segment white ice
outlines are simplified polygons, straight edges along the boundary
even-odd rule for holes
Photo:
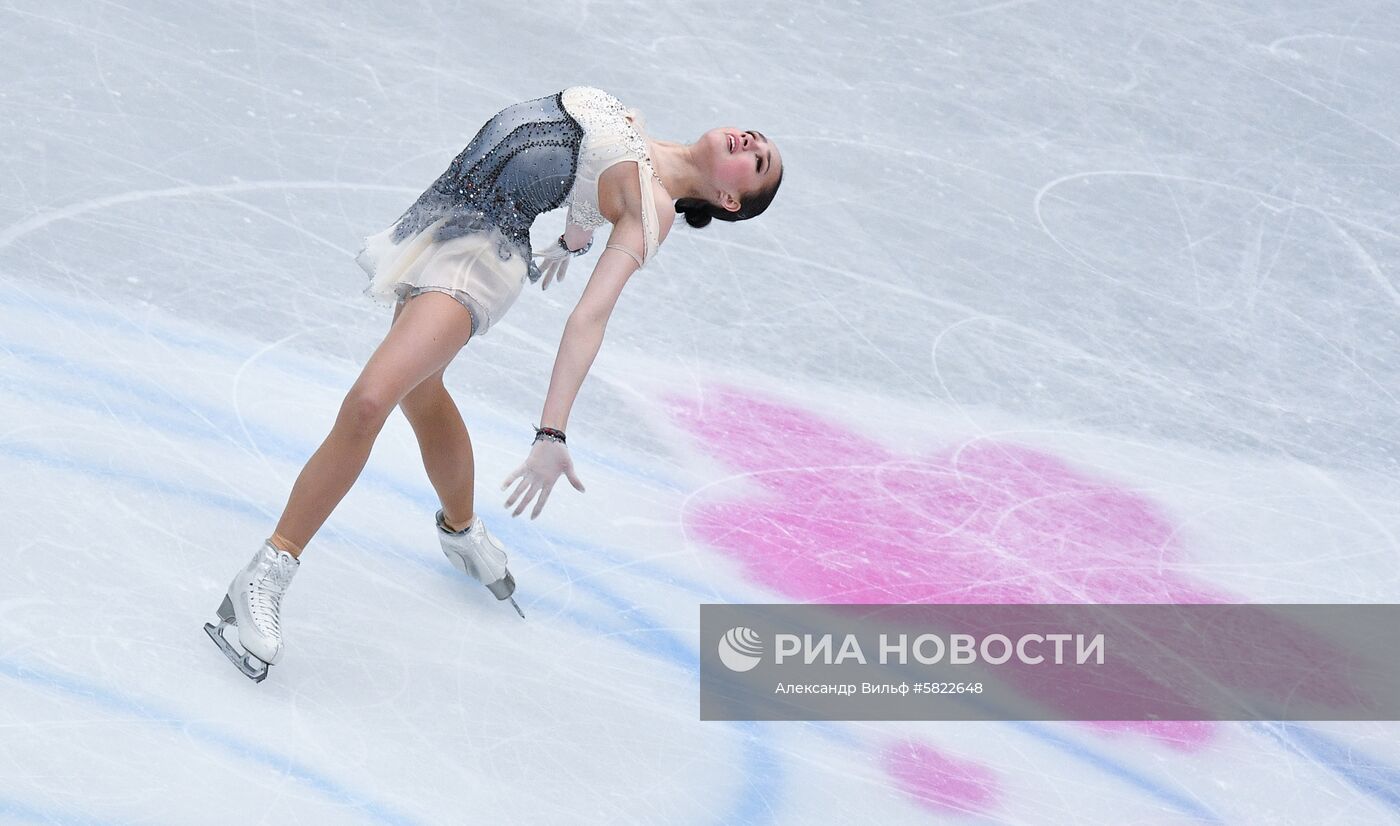
[[[759,555],[796,540],[765,519],[761,472],[723,455],[730,405],[704,407],[710,439],[681,424],[672,405],[730,393],[801,412],[899,455],[940,456],[977,442],[1017,445],[1148,504],[1170,529],[1170,552],[1132,575],[1174,577],[1239,602],[1396,602],[1400,532],[1400,102],[1400,8],[1390,1],[1256,2],[472,3],[17,2],[0,5],[0,636],[0,819],[22,823],[1310,823],[1400,823],[1400,732],[1394,724],[1214,725],[1178,743],[1147,733],[1059,723],[701,723],[698,718],[698,604],[795,601],[822,583],[769,569],[696,528],[696,513],[751,508],[738,529]],[[598,252],[576,262],[560,290],[527,290],[500,325],[466,347],[446,376],[475,440],[479,511],[510,549],[526,622],[445,564],[432,529],[436,501],[405,419],[392,417],[358,483],[309,547],[284,609],[288,653],[260,686],[235,672],[201,632],[233,573],[272,530],[290,487],[390,319],[360,295],[357,242],[397,217],[495,110],[575,84],[598,85],[645,112],[652,136],[687,142],[714,125],[758,129],[779,144],[788,167],[770,213],[747,224],[674,229],[654,263],[630,282],[569,424],[584,495],[560,485],[539,521],[509,518],[498,483],[526,454],[562,325]],[[782,418],[741,420],[743,438],[803,458],[805,431]],[[1050,597],[1058,588],[1033,554],[1018,561],[1022,584]],[[851,502],[813,498],[811,511],[839,519]],[[535,224],[537,241],[561,230],[558,211]],[[859,519],[901,502],[863,501]],[[891,563],[862,557],[877,581]]]

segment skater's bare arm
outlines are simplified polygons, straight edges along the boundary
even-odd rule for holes
[[[607,323],[625,284],[638,267],[633,257],[613,247],[618,245],[637,252],[643,249],[643,233],[640,218],[624,218],[613,226],[608,243],[597,263],[578,303],[566,322],[554,366],[541,418],[540,425],[566,430],[568,416],[582,383],[600,348]]]
[[[599,209],[612,226],[608,241],[579,300],[565,327],[541,418],[540,425],[565,430],[569,413],[583,381],[600,347],[607,322],[627,281],[644,259],[646,245],[642,214],[642,194],[635,168],[628,172],[628,163],[619,163],[605,171],[599,183]],[[660,217],[658,243],[668,236],[675,214],[661,192],[654,192]]]

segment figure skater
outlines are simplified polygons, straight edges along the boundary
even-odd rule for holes
[[[529,280],[544,289],[563,280],[571,258],[589,251],[595,228],[611,222],[608,242],[564,328],[535,437],[526,460],[503,481],[502,490],[517,482],[504,505],[517,517],[534,501],[531,518],[537,518],[561,474],[581,492],[563,433],[575,398],[600,347],[606,324],[629,277],[653,258],[680,213],[691,227],[752,218],[764,212],[780,185],[784,168],[777,147],[759,132],[728,127],[712,128],[690,144],[646,138],[641,113],[601,89],[576,85],[552,95],[511,105],[492,117],[444,172],[390,228],[367,238],[356,260],[371,278],[363,294],[394,307],[390,329],[346,395],[331,431],[300,472],[275,531],[233,580],[217,611],[219,625],[204,624],[209,635],[244,674],[260,682],[281,658],[280,606],[304,549],[357,479],[388,416],[398,405],[414,430],[428,477],[442,503],[435,520],[443,552],[454,567],[478,580],[499,600],[511,599],[515,588],[504,547],[487,530],[475,508],[473,447],[457,407],[442,381],[446,367],[465,343],[499,323]],[[529,229],[538,214],[567,205],[566,229],[556,242],[531,253]],[[229,625],[237,628],[238,651],[223,633]]]

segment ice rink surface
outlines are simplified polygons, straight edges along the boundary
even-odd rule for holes
[[[699,723],[696,606],[706,602],[1396,602],[1400,548],[1400,6],[1385,2],[392,3],[19,2],[0,5],[0,512],[0,820],[19,823],[596,823],[1363,824],[1400,822],[1400,727],[1395,724]],[[446,565],[433,532],[435,500],[406,420],[393,415],[359,482],[311,545],[283,611],[288,653],[259,686],[234,671],[202,633],[230,578],[270,532],[295,478],[390,319],[360,294],[359,239],[388,226],[500,107],[578,84],[600,86],[644,112],[652,137],[689,141],[715,125],[759,129],[779,144],[787,165],[781,193],[758,221],[673,231],[656,260],[630,281],[568,425],[583,493],[559,486],[539,521],[509,518],[498,484],[527,454],[562,327],[602,244],[547,293],[528,286],[506,320],[463,350],[446,377],[475,439],[479,511],[509,548],[526,622]],[[537,243],[561,231],[561,210],[535,223]]]

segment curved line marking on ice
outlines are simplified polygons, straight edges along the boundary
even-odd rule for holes
[[[661,624],[583,572],[557,559],[541,559],[541,563],[563,570],[571,584],[589,591],[611,608],[615,615],[626,609],[633,624],[621,628],[608,625],[591,616],[556,604],[553,610],[583,628],[597,631],[651,656],[672,662],[693,673],[699,669],[687,644]],[[190,499],[205,507],[230,511],[250,519],[265,519],[268,515],[246,501],[167,482],[136,472],[109,468],[75,459],[0,443],[0,454],[91,477],[151,490],[166,496]],[[749,730],[739,738],[742,792],[734,800],[729,814],[715,822],[765,823],[773,816],[772,798],[780,788],[780,766],[770,746],[752,731],[755,726],[744,724],[737,727]],[[212,745],[218,746],[238,757],[270,765],[348,805],[355,805],[372,814],[392,812],[376,803],[355,804],[347,790],[327,778],[274,753],[259,751],[204,724],[183,723],[170,714],[142,715],[150,720],[182,726]],[[97,702],[106,707],[126,710],[147,708],[143,704],[95,684],[83,684],[76,678],[52,675],[12,659],[0,658],[0,674]],[[327,532],[365,547],[376,547],[393,558],[455,577],[456,573],[423,557],[389,548],[372,536],[337,529]],[[677,581],[664,572],[638,571],[675,585]],[[512,527],[498,531],[504,538],[523,529]],[[426,492],[418,497],[425,504],[435,500]],[[560,536],[558,542],[574,545],[568,537]],[[638,629],[657,633],[637,636]],[[534,599],[535,603],[549,604],[548,600]],[[383,818],[387,822],[412,822]]]
[[[20,342],[0,339],[0,346],[21,358],[82,373],[86,379],[129,394],[141,401],[163,397],[176,398],[166,385],[134,380],[120,373],[51,353]],[[115,314],[68,311],[50,304],[43,311],[90,326],[97,324],[137,334],[163,344],[199,353],[244,361],[252,357],[246,351],[229,347],[227,339],[201,340],[167,333],[151,326],[137,327],[130,320]],[[225,409],[178,399],[201,422],[216,426],[212,437],[227,440],[227,434],[247,429],[256,440],[250,445],[262,453],[269,444],[279,458],[300,462],[315,448],[292,443],[276,432],[248,424],[241,419],[231,419]],[[681,491],[686,488],[680,481],[663,473],[645,469],[617,459],[610,454],[584,447],[573,452],[598,465],[672,491]],[[323,369],[306,359],[291,357],[287,351],[279,351],[278,358],[269,360],[277,369],[294,374],[309,375],[326,387],[341,382],[348,388],[352,378]],[[519,422],[483,409],[471,411],[478,430],[513,438],[520,432]],[[0,305],[36,310],[37,301],[19,302],[5,291],[0,291]],[[185,424],[170,426],[186,435],[205,435]],[[129,406],[125,411],[147,425],[146,416]],[[400,485],[385,476],[386,485],[402,495]],[[117,415],[109,406],[97,408],[107,415]],[[68,403],[79,404],[75,394]],[[378,475],[378,471],[366,470],[367,474]]]
[[[358,184],[340,181],[251,181],[225,184],[196,184],[152,190],[137,190],[87,200],[43,212],[5,228],[0,234],[0,249],[4,249],[23,236],[42,229],[53,223],[111,207],[151,200],[206,195],[226,195],[231,193],[303,189],[308,190],[338,190],[390,192],[400,194],[418,192],[407,187],[375,184]],[[298,227],[300,232],[334,249],[341,249],[337,244]],[[242,206],[257,211],[255,207],[235,201]]]

